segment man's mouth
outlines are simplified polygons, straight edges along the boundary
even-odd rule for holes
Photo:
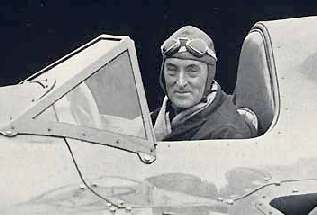
[[[186,90],[182,91],[178,90],[173,92],[175,93],[173,94],[185,95],[183,94],[188,94],[191,92]]]

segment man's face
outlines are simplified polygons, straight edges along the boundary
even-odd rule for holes
[[[164,63],[164,75],[166,87],[167,94],[169,98],[176,108],[186,109],[191,107],[199,103],[203,95],[208,74],[208,64],[193,60],[187,60],[175,58],[167,58]]]

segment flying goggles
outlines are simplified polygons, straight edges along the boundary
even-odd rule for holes
[[[199,58],[206,54],[210,56],[216,60],[217,62],[217,58],[215,52],[208,47],[207,43],[203,40],[198,38],[196,39],[190,39],[186,37],[178,37],[177,39],[171,38],[173,39],[168,39],[165,41],[161,47],[161,51],[163,55],[167,56],[171,56],[176,53],[181,51],[181,49],[185,48],[185,51],[187,51],[194,56]]]

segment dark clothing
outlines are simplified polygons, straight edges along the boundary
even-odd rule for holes
[[[218,89],[217,93],[215,98],[209,106],[204,109],[188,119],[184,123],[174,126],[172,124],[172,133],[167,136],[164,140],[169,141],[194,140],[222,139],[235,139],[248,138],[256,136],[256,129],[251,126],[247,124],[243,117],[239,115],[235,106],[232,101],[231,97],[226,94],[225,92],[220,89]],[[159,109],[156,109],[151,115],[153,126],[158,114]],[[167,107],[167,111],[169,111],[171,120],[172,120],[174,112],[170,104]]]

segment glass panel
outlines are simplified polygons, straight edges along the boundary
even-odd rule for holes
[[[134,78],[129,56],[127,51],[113,60],[103,67],[96,73],[90,78],[85,81],[85,82],[91,90],[101,114],[122,117],[132,119],[141,115],[140,107],[138,101]]]
[[[62,122],[105,130],[116,133],[135,136],[145,138],[145,132],[144,125],[137,93],[136,86],[128,52],[124,52],[102,67],[86,80],[82,82],[75,88],[60,99],[54,105],[58,119]]]

